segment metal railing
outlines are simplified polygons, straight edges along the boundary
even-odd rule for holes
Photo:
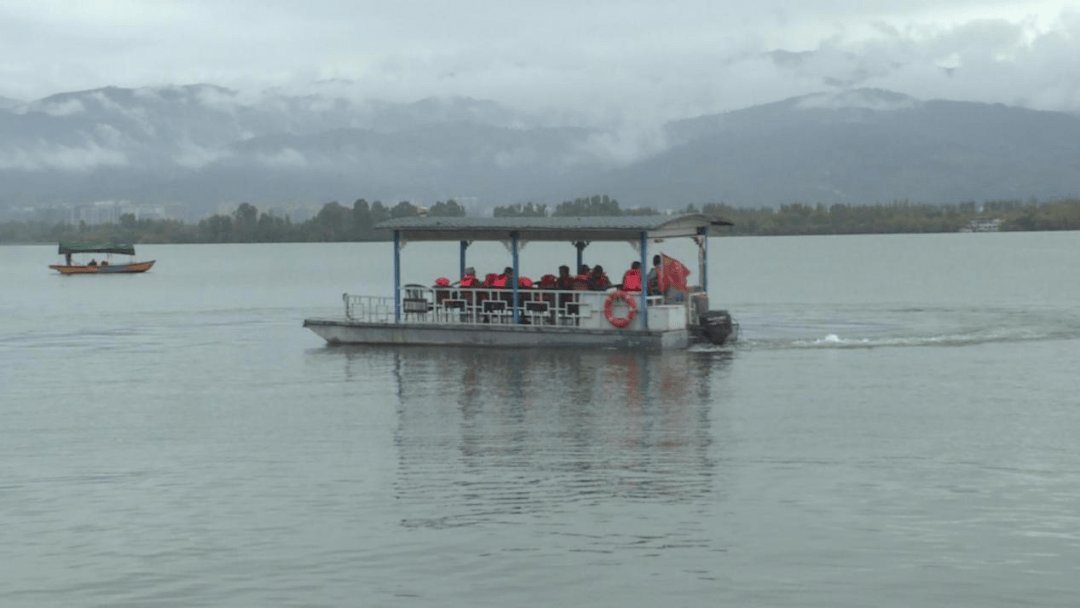
[[[576,326],[603,312],[604,300],[609,296],[608,292],[569,290],[519,289],[516,304],[513,290],[445,287],[428,287],[417,285],[407,285],[401,288],[401,319],[402,323],[468,325],[495,324],[512,324],[514,320],[514,308],[518,313],[518,323],[527,325]],[[346,293],[343,297],[346,317],[351,320],[372,323],[395,323],[395,302],[393,297],[351,295]],[[649,307],[663,303],[663,297],[649,296]]]
[[[345,308],[345,317],[351,320],[379,323],[389,323],[394,322],[395,313],[394,308],[394,298],[388,297],[353,295],[345,293],[343,297]]]

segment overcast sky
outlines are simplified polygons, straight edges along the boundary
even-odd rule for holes
[[[1041,109],[1080,110],[1080,12],[1075,1],[937,0],[517,0],[383,0],[379,2],[338,0],[83,0],[5,0],[0,6],[0,96],[30,100],[57,93],[114,85],[125,87],[210,83],[250,92],[278,86],[303,92],[319,81],[323,89],[368,98],[409,101],[435,95],[461,95],[500,101],[523,109],[580,112],[597,118],[679,117],[730,110],[801,94],[851,86],[879,87],[919,97],[998,102]]]

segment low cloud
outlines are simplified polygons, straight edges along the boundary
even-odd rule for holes
[[[290,169],[305,168],[309,166],[308,161],[302,153],[292,148],[285,148],[274,153],[266,154],[260,154],[255,157],[256,162],[269,167],[281,169]]]
[[[879,111],[888,111],[914,108],[920,106],[920,101],[910,97],[899,95],[888,95],[880,93],[875,94],[865,89],[860,90],[845,91],[835,94],[823,94],[806,96],[800,100],[798,107],[806,109],[825,109],[858,108]]]
[[[579,165],[584,162],[598,161],[614,166],[621,166],[661,151],[666,147],[665,139],[657,129],[643,125],[636,129],[629,126],[617,131],[593,134],[581,147],[579,156],[566,159],[565,164],[569,166]]]
[[[178,150],[174,152],[171,158],[173,162],[186,169],[197,170],[234,156],[235,155],[230,152],[219,149],[203,147],[188,141],[178,146]]]
[[[0,26],[0,53],[29,60],[0,67],[0,94],[28,99],[34,89],[44,94],[114,85],[134,88],[168,84],[213,83],[240,93],[205,87],[198,92],[204,104],[220,108],[254,105],[263,90],[294,92],[335,89],[352,101],[377,99],[403,103],[434,96],[459,96],[493,100],[538,115],[556,117],[568,124],[613,125],[650,123],[739,109],[792,96],[848,88],[869,87],[893,90],[923,99],[939,98],[1027,105],[1041,109],[1080,111],[1080,77],[1073,66],[1080,47],[1080,14],[1065,1],[948,0],[776,2],[730,6],[704,1],[668,6],[645,0],[602,1],[581,3],[522,0],[505,6],[473,0],[447,5],[409,0],[375,6],[313,0],[299,10],[289,3],[213,2],[193,0],[182,5],[132,4],[122,11],[109,5],[87,7],[76,19],[59,9],[58,0],[43,0],[14,7]],[[104,34],[122,23],[133,35],[121,44]],[[59,116],[82,111],[76,104],[53,104],[47,111]]]
[[[92,141],[82,146],[73,146],[45,144],[16,146],[0,148],[0,169],[35,172],[39,171],[52,170],[74,173],[87,173],[96,169],[110,167],[121,167],[129,165],[129,160],[126,155],[118,151],[104,148]]]
[[[73,99],[59,101],[48,101],[30,105],[26,110],[39,112],[56,117],[64,117],[82,114],[86,112],[86,108],[81,101]]]

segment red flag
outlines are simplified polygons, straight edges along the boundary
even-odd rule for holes
[[[662,253],[662,262],[658,274],[658,285],[661,293],[665,293],[669,287],[671,287],[684,292],[688,290],[687,283],[687,278],[692,272],[677,260]]]

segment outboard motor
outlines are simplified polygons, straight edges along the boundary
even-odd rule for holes
[[[701,332],[704,338],[713,344],[718,345],[736,341],[738,337],[738,324],[734,322],[730,314],[725,310],[719,310],[717,311],[710,311],[703,313],[699,316],[699,323]]]

